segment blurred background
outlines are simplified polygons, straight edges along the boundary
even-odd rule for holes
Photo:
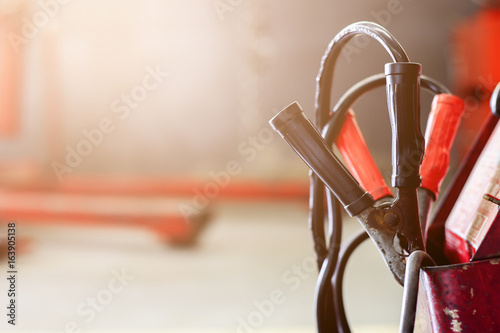
[[[0,154],[1,214],[3,222],[17,222],[18,322],[15,328],[0,321],[1,330],[65,332],[93,331],[168,332],[314,332],[313,294],[316,277],[312,242],[307,225],[308,169],[269,126],[267,121],[290,102],[299,101],[308,116],[313,119],[315,82],[322,56],[330,40],[345,26],[358,21],[372,21],[383,25],[399,40],[412,61],[421,63],[425,73],[468,99],[470,122],[480,118],[477,105],[486,100],[476,93],[478,84],[488,91],[489,76],[466,84],[465,62],[460,52],[469,44],[455,38],[460,26],[482,9],[475,1],[437,1],[211,0],[80,1],[76,0],[1,0],[0,5]],[[389,274],[373,245],[365,243],[354,256],[346,278],[347,311],[353,327],[361,332],[397,332],[402,290]],[[384,176],[390,178],[390,129],[383,88],[368,93],[354,105],[364,136]],[[383,65],[391,59],[377,42],[357,38],[338,60],[334,79],[333,102],[356,81],[383,71]],[[422,92],[422,125],[423,129],[433,96]],[[454,150],[453,170],[471,137],[463,134],[462,145]],[[359,227],[356,222],[348,221],[346,237]],[[4,280],[0,294],[8,289]]]

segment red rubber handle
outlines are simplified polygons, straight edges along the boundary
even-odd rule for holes
[[[356,179],[362,186],[365,190],[371,194],[375,200],[379,199],[386,196],[392,196],[392,193],[384,180],[373,158],[369,151],[358,125],[354,112],[350,109],[346,114],[346,119],[335,143],[348,168]]]
[[[448,94],[439,94],[434,97],[427,125],[425,138],[426,144],[425,155],[420,170],[422,181],[421,187],[425,188],[432,192],[437,196],[440,190],[441,185],[449,168],[450,152],[454,140],[465,108],[465,104],[459,97]]]

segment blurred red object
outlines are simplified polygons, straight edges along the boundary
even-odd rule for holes
[[[459,133],[462,133],[457,137],[458,159],[463,158],[466,154],[489,113],[489,100],[495,87],[500,80],[500,63],[498,55],[500,54],[500,9],[493,7],[483,7],[475,15],[461,22],[453,29],[451,42],[452,52],[452,70],[454,77],[454,92],[464,100],[466,107]]]

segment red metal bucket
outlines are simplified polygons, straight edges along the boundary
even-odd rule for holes
[[[500,332],[500,258],[491,259],[451,265],[426,267],[420,270],[419,294],[415,326],[415,332]]]

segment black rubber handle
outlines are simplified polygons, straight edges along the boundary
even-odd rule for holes
[[[306,117],[298,103],[294,102],[279,113],[270,121],[271,125],[297,153],[311,169],[335,195],[343,205],[347,212],[352,216],[358,215],[361,212],[374,204],[372,196],[362,188],[349,172],[331,151],[327,144],[314,125]]]
[[[419,173],[419,168],[422,161],[424,150],[424,138],[421,132],[420,123],[420,83],[421,65],[417,63],[399,62],[394,63],[389,63],[385,65],[387,97],[390,119],[392,130],[392,185],[395,187],[418,187],[421,181]]]
[[[497,117],[500,117],[500,83],[498,83],[494,90],[490,99],[490,106],[492,114],[493,114]]]

